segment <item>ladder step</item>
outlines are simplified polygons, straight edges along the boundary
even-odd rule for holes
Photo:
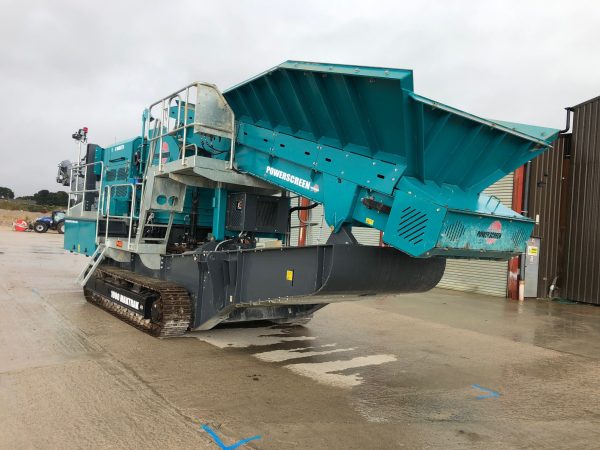
[[[92,276],[96,269],[103,260],[104,258],[104,254],[106,250],[105,246],[101,244],[96,249],[89,262],[78,276],[77,281],[81,286],[85,286],[90,277]]]

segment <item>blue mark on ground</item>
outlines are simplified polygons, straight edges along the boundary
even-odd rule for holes
[[[472,386],[473,388],[481,390],[488,393],[487,395],[481,395],[476,397],[476,399],[483,399],[495,397],[499,397],[503,395],[498,392],[485,388],[477,384],[473,384]]]
[[[225,445],[221,440],[217,434],[207,425],[204,424],[200,426],[212,437],[215,442],[221,449],[226,450],[233,450],[237,448],[250,441],[255,440],[261,439],[261,436],[257,435],[249,438],[243,439],[229,446]]]

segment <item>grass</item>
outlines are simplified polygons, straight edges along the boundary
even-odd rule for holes
[[[0,209],[14,211],[22,211],[44,213],[49,212],[53,210],[65,210],[67,207],[52,205],[40,205],[26,201],[12,200],[0,200]]]

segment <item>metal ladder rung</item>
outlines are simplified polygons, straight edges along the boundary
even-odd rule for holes
[[[160,227],[165,228],[169,227],[169,224],[147,224],[146,223],[145,228],[151,228],[153,227],[162,228]]]
[[[156,241],[157,242],[166,241],[166,239],[164,238],[143,238],[144,241],[154,241],[152,242]]]
[[[98,266],[104,258],[104,254],[106,250],[105,246],[101,244],[96,249],[90,260],[79,275],[76,280],[81,286],[85,286],[85,285],[89,279],[93,274]]]

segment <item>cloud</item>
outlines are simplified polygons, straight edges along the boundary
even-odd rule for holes
[[[564,121],[564,108],[600,94],[600,66],[595,43],[600,41],[600,9],[595,2],[576,2],[526,1],[433,1],[417,2],[383,1],[293,2],[271,1],[127,1],[81,2],[60,0],[19,2],[0,0],[0,125],[2,132],[0,184],[11,187],[22,196],[44,188],[57,189],[54,178],[58,161],[75,156],[76,148],[69,135],[83,124],[90,128],[90,140],[103,146],[139,133],[143,106],[194,80],[214,82],[224,89],[288,59],[295,59],[415,69],[416,92],[481,116],[561,128]]]

